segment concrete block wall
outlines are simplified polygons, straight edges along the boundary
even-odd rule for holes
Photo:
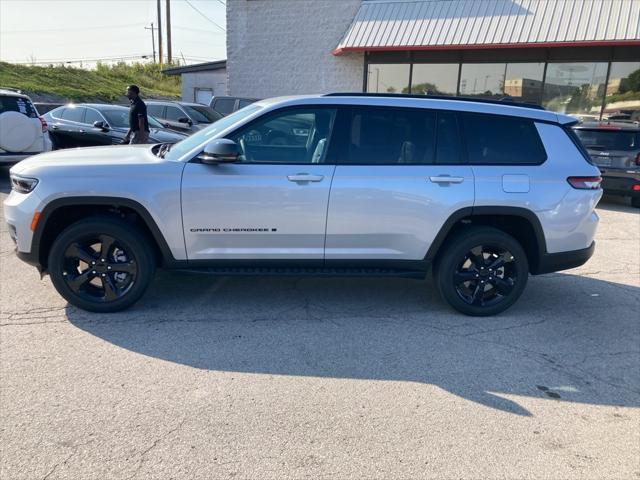
[[[196,88],[209,89],[213,90],[213,95],[226,95],[227,87],[227,74],[225,69],[218,69],[220,70],[186,73],[181,75],[182,100],[188,102],[194,102],[194,91]]]
[[[333,56],[331,52],[336,47],[357,13],[362,0],[227,0],[227,55],[228,89],[230,95],[264,98],[283,95],[313,93],[324,93],[334,91],[362,91],[364,63],[363,53]]]

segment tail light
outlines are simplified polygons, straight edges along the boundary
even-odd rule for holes
[[[48,130],[48,125],[45,120],[41,115],[39,118],[41,125],[42,129],[42,133],[46,133]]]
[[[636,156],[635,160],[635,164],[636,166],[640,166],[640,152],[638,152],[638,154]]]
[[[575,189],[592,190],[596,190],[600,189],[600,185],[603,179],[599,176],[589,177],[580,177],[576,176],[574,177],[568,177],[567,180],[570,185]]]
[[[635,191],[640,191],[640,184],[636,184],[632,186],[632,190]]]

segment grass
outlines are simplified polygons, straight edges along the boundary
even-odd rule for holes
[[[157,64],[130,64],[121,63],[109,66],[100,64],[93,70],[62,66],[40,66],[18,65],[0,61],[0,87],[17,88],[30,95],[55,97],[62,101],[105,101],[110,102],[122,99],[126,85],[136,84],[140,87],[143,97],[152,98],[180,98],[180,77],[164,75]]]

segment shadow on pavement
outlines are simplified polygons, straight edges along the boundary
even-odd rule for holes
[[[94,315],[67,306],[68,320],[78,328],[127,350],[200,369],[231,372],[426,383],[494,409],[525,416],[532,414],[509,396],[525,396],[598,405],[640,406],[640,357],[638,343],[637,308],[640,298],[640,288],[566,274],[554,274],[531,278],[524,296],[509,312],[494,318],[473,318],[455,314],[435,296],[431,282],[394,279],[216,278],[191,274],[161,272],[145,298],[132,310],[112,315]]]

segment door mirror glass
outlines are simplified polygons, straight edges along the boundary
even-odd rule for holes
[[[186,117],[180,117],[179,119],[178,117],[178,122],[181,123],[192,125],[190,124],[192,123],[190,119]]]
[[[196,157],[201,163],[210,164],[233,163],[238,161],[240,153],[239,146],[233,140],[225,139],[216,139],[206,145],[204,151]]]
[[[96,121],[93,123],[93,127],[98,128],[104,130],[108,130],[108,125],[104,123],[106,122],[100,121]]]

